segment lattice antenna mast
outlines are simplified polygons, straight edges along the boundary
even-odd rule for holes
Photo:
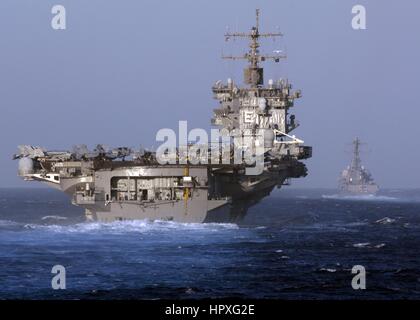
[[[360,152],[360,148],[361,142],[359,138],[356,138],[353,142],[353,157],[351,166],[355,169],[359,169],[361,166]]]
[[[277,33],[259,33],[259,9],[256,9],[256,25],[252,27],[249,33],[238,32],[234,33],[226,33],[225,36],[226,42],[231,38],[245,38],[250,39],[249,51],[242,56],[222,56],[223,59],[239,60],[240,59],[248,60],[249,64],[244,70],[244,82],[254,87],[259,85],[263,85],[263,68],[259,67],[259,63],[268,60],[272,60],[275,62],[279,62],[281,58],[286,58],[286,55],[266,55],[260,54],[259,49],[260,45],[259,40],[261,37],[266,38],[273,38],[283,36],[283,34],[279,32]]]

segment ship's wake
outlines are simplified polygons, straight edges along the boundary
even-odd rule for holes
[[[61,225],[56,223],[52,224],[34,224],[36,223],[27,224],[17,223],[12,221],[0,220],[0,230],[5,230],[5,229],[14,231],[33,230],[49,232],[60,234],[66,233],[67,234],[72,233],[76,234],[91,233],[119,234],[134,233],[166,232],[175,231],[192,231],[215,232],[219,231],[239,228],[236,224],[224,223],[185,223],[169,221],[151,220],[138,220],[126,221],[104,222],[86,222],[74,224]]]
[[[404,200],[394,197],[387,196],[381,195],[349,195],[333,194],[331,195],[322,195],[323,200],[324,199],[342,200],[359,201],[391,201],[393,202],[398,201],[402,201]]]

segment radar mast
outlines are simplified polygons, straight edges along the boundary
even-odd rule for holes
[[[249,33],[244,32],[226,33],[225,38],[226,42],[231,38],[245,38],[250,40],[248,52],[241,56],[235,56],[231,55],[227,56],[222,56],[223,59],[240,60],[248,60],[249,64],[244,70],[244,83],[248,84],[252,87],[255,87],[263,85],[263,69],[260,65],[260,62],[264,62],[266,60],[272,60],[279,63],[280,59],[286,58],[286,55],[262,55],[259,50],[260,45],[259,38],[273,38],[283,36],[283,34],[279,32],[275,33],[260,33],[259,28],[259,9],[256,9],[256,23],[254,27],[252,27]]]
[[[361,166],[360,151],[360,146],[361,142],[359,138],[355,138],[353,142],[353,158],[351,164],[352,169],[356,170],[360,170]]]

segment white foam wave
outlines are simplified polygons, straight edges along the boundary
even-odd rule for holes
[[[168,221],[164,221],[136,220],[131,221],[119,221],[106,223],[104,222],[88,222],[69,225],[41,225],[33,224],[27,225],[28,228],[60,233],[106,233],[117,234],[134,232],[132,233],[144,233],[158,231],[199,231],[212,232],[230,229],[237,229],[239,228],[236,224],[200,223],[184,223]]]
[[[370,242],[367,242],[363,243],[359,243],[353,244],[353,247],[358,248],[374,248],[379,249],[384,247],[387,245],[384,243],[380,243],[376,245],[372,245]]]
[[[47,215],[49,216],[45,216],[40,219],[43,220],[50,220],[48,219],[55,220],[66,220],[67,218],[68,217],[64,217],[55,215]]]
[[[381,248],[386,246],[387,245],[383,243],[379,243],[381,244],[375,245],[375,248]]]
[[[375,223],[380,224],[391,224],[395,222],[396,220],[397,219],[388,218],[390,217],[387,217],[380,219],[376,221],[375,222]]]
[[[341,200],[366,201],[399,201],[400,199],[393,197],[386,196],[382,195],[346,195],[334,194],[332,195],[322,195],[322,198],[326,199]]]
[[[370,247],[371,243],[370,245],[370,242],[367,242],[363,243],[359,243],[353,244],[353,247],[357,248],[361,248]]]
[[[7,227],[14,226],[18,225],[18,223],[13,221],[7,220],[0,220],[0,227]]]
[[[337,270],[334,268],[320,268],[319,271],[324,272],[335,273]]]

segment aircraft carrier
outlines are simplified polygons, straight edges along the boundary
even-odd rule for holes
[[[360,145],[361,143],[359,138],[355,138],[353,142],[353,158],[350,165],[345,169],[343,170],[340,178],[339,185],[340,192],[344,194],[357,195],[371,195],[376,194],[379,190],[379,186],[375,183],[373,178],[369,171],[361,164],[360,151]]]
[[[249,40],[249,50],[242,56],[224,56],[223,59],[244,60],[248,63],[244,70],[244,80],[241,86],[230,79],[225,83],[219,80],[212,87],[214,97],[219,103],[212,120],[212,125],[229,133],[229,148],[226,153],[226,144],[215,148],[209,144],[204,153],[188,152],[188,146],[178,146],[171,162],[162,163],[155,151],[135,151],[126,147],[110,149],[100,144],[92,151],[80,144],[69,151],[49,151],[38,146],[21,145],[13,158],[19,160],[18,174],[25,180],[43,182],[70,195],[74,205],[84,208],[88,220],[109,222],[138,219],[165,220],[184,222],[234,222],[243,217],[249,208],[268,195],[275,188],[289,183],[289,179],[307,176],[307,170],[301,160],[312,157],[312,148],[304,145],[303,141],[290,134],[299,125],[294,115],[288,113],[301,94],[300,90],[293,91],[291,83],[286,79],[268,80],[268,84],[264,85],[264,70],[261,63],[271,60],[277,62],[286,57],[279,54],[269,55],[260,53],[260,38],[282,37],[281,33],[260,33],[259,22],[259,10],[256,14],[256,24],[247,32],[225,34],[226,39],[243,38]],[[252,153],[255,157],[255,163],[237,162],[237,154]],[[256,167],[260,155],[261,170],[253,173],[251,169]]]

